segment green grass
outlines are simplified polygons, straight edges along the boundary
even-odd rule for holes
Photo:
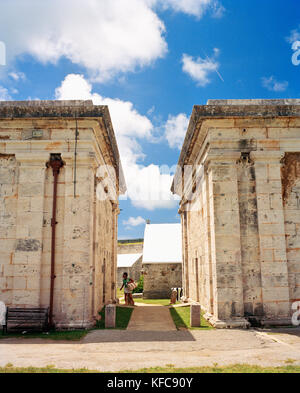
[[[202,312],[201,319],[201,327],[199,328],[192,328],[190,324],[190,305],[185,307],[170,308],[170,312],[177,329],[184,328],[194,330],[206,330],[213,329],[213,327],[207,322],[203,316]]]
[[[0,331],[0,339],[18,338],[23,339],[39,339],[61,341],[79,341],[94,329],[90,330],[63,331],[52,331],[48,333],[28,333],[24,334],[18,333],[8,333],[3,335]],[[133,310],[132,308],[121,307],[117,307],[116,324],[116,329],[122,330],[126,330],[130,320]],[[96,329],[105,329],[105,307],[99,314],[102,316],[101,320],[97,322],[97,326]]]
[[[24,334],[16,333],[9,333],[2,335],[2,333],[0,333],[0,339],[14,338],[37,339],[43,339],[61,341],[65,340],[68,341],[79,341],[84,337],[85,337],[88,332],[87,330],[78,330],[76,331],[52,331],[47,334],[43,333],[28,333]]]
[[[124,290],[121,291],[118,287],[117,290],[117,297],[120,298],[124,297]]]
[[[116,310],[116,328],[114,329],[121,330],[126,330],[130,320],[133,310],[133,308],[121,307],[117,307]],[[97,329],[105,329],[105,307],[104,307],[99,314],[101,316],[101,320],[97,322]]]
[[[244,364],[242,365],[239,364],[235,365],[231,365],[223,367],[216,365],[212,367],[203,367],[181,368],[176,368],[170,365],[163,367],[157,367],[132,371],[132,370],[121,371],[121,373],[169,373],[197,373],[201,374],[208,373],[300,373],[300,366],[263,367]],[[84,369],[72,369],[70,370],[58,369],[53,366],[49,366],[42,368],[36,368],[32,367],[24,368],[15,367],[9,363],[7,366],[0,368],[0,373],[101,373],[98,371]]]
[[[165,306],[169,306],[170,304],[170,299],[142,299],[136,298],[138,299],[134,299],[136,303],[147,304],[160,305]],[[178,301],[177,303],[179,303]]]

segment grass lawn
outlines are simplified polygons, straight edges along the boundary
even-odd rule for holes
[[[190,305],[185,307],[171,308],[170,311],[172,317],[177,329],[184,328],[190,329],[193,330],[206,330],[213,329],[213,328],[204,318],[202,313],[201,318],[201,327],[199,328],[192,328],[190,325]]]
[[[132,308],[122,307],[117,307],[116,312],[116,329],[123,330],[127,329],[133,310]],[[97,322],[97,329],[105,329],[105,306],[99,314],[101,315],[101,320]]]
[[[124,290],[121,291],[118,287],[117,290],[117,297],[120,298],[124,297]]]
[[[75,341],[79,341],[84,337],[85,337],[88,332],[87,330],[78,330],[76,331],[52,331],[46,334],[47,333],[28,333],[24,334],[16,333],[10,333],[2,335],[2,333],[0,333],[0,340],[3,339],[12,338],[16,338],[37,339],[35,338],[53,340],[61,341],[59,340]]]
[[[300,366],[267,367],[254,366],[244,364],[246,365],[232,365],[224,367],[215,366],[213,367],[198,367],[178,369],[170,365],[163,367],[158,367],[146,369],[122,371],[121,373],[175,373],[213,373],[300,373]],[[84,369],[69,370],[57,369],[51,365],[44,368],[35,368],[31,367],[25,368],[17,368],[10,364],[2,368],[0,366],[0,373],[99,373],[99,371],[95,371]]]
[[[10,333],[2,335],[2,332],[0,332],[0,339],[16,338],[29,339],[40,339],[62,341],[79,341],[94,329],[90,330],[63,331],[52,331],[48,333],[28,333],[24,334],[18,333]],[[116,324],[116,329],[122,330],[126,329],[130,320],[133,310],[132,308],[117,307]],[[104,307],[100,313],[102,319],[97,322],[97,326],[96,329],[105,329],[105,309]]]

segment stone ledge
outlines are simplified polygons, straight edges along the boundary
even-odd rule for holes
[[[220,99],[213,100],[215,99],[212,99],[208,100],[207,105],[300,105],[300,99],[222,99],[224,100]]]
[[[82,322],[58,323],[55,324],[56,330],[88,330],[94,328],[96,324],[96,321],[85,321],[87,322]]]
[[[266,327],[285,326],[292,326],[292,323],[291,318],[284,318],[280,319],[261,319],[260,324],[261,322],[262,327]]]
[[[238,329],[243,328],[241,329],[246,329],[250,328],[250,324],[246,319],[242,317],[238,318],[234,318],[230,320],[225,320],[225,321],[217,319],[216,317],[209,313],[205,313],[204,317],[211,325],[217,329]]]

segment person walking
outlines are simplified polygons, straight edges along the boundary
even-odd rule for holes
[[[128,273],[125,272],[123,275],[123,284],[121,288],[120,289],[121,291],[124,287],[125,306],[126,305],[134,306],[134,302],[132,294],[132,292],[128,286],[128,284],[133,283],[135,281],[130,278],[128,278]]]

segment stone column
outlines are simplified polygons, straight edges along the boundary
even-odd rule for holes
[[[16,245],[13,260],[14,272],[13,277],[13,306],[26,307],[40,307],[40,301],[41,269],[43,237],[44,200],[46,163],[49,159],[49,154],[23,153],[16,153],[16,159],[19,165],[18,199],[17,204],[16,239]]]
[[[182,270],[183,277],[184,295],[188,300],[189,296],[189,273],[188,262],[189,264],[188,255],[188,241],[187,236],[188,238],[187,225],[187,217],[188,213],[186,210],[186,204],[182,209],[181,213],[182,231],[182,240],[183,262],[183,272]]]
[[[216,286],[215,282],[216,272],[215,266],[212,261],[212,245],[211,230],[210,207],[209,186],[209,182],[208,171],[205,167],[204,174],[204,185],[202,191],[203,211],[204,217],[203,217],[205,224],[205,243],[204,247],[205,261],[208,267],[207,294],[208,299],[207,302],[209,306],[208,311],[212,314],[214,314],[214,289]]]
[[[251,158],[255,164],[256,187],[258,216],[258,222],[260,249],[261,272],[262,278],[262,291],[264,315],[268,319],[274,320],[279,319],[289,318],[290,314],[289,299],[288,268],[287,261],[285,232],[284,215],[282,195],[281,162],[283,155],[281,151],[273,151],[267,152],[251,152]]]
[[[209,201],[210,211],[211,243],[211,254],[214,286],[213,290],[214,304],[214,315],[218,320],[231,321],[230,324],[239,324],[243,325],[247,322],[243,319],[244,314],[243,287],[241,256],[240,225],[238,196],[237,169],[237,161],[240,157],[240,153],[236,152],[217,151],[217,154],[209,153],[206,162],[208,170]]]

